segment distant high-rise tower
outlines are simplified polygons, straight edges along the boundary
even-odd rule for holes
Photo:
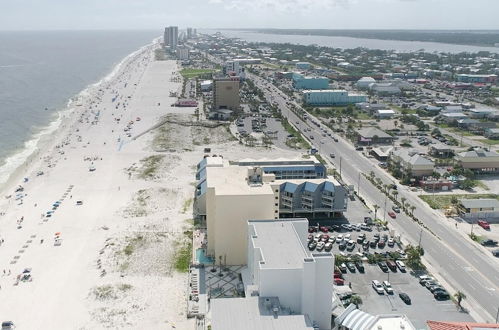
[[[187,29],[187,39],[191,39],[193,36],[193,29],[189,27]]]
[[[165,46],[169,46],[171,50],[175,50],[178,44],[178,27],[176,26],[170,26],[165,28],[164,37],[164,42]]]

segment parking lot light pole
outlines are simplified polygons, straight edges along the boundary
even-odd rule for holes
[[[361,172],[359,172],[358,175],[358,183],[357,194],[360,198],[360,186]]]
[[[383,221],[386,221],[386,213],[387,209],[386,211],[387,201],[387,195],[385,195],[384,208],[384,214]]]

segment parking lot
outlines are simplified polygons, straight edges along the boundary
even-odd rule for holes
[[[435,299],[430,291],[420,284],[417,277],[409,271],[403,273],[398,270],[385,273],[376,265],[371,265],[364,263],[365,272],[360,274],[357,270],[354,274],[349,271],[344,275],[345,283],[351,282],[352,291],[362,297],[363,303],[360,308],[367,311],[372,314],[406,314],[418,329],[425,329],[427,320],[473,321],[471,317],[467,314],[459,311],[452,300],[439,301]],[[382,295],[377,293],[372,287],[371,280],[377,280],[381,282],[388,280],[393,288],[394,293],[389,296],[386,292]],[[406,293],[411,298],[411,304],[409,305],[403,302],[399,296],[401,292]]]

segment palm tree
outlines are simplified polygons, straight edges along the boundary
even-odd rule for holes
[[[369,174],[372,179],[374,179],[375,175],[374,171],[370,171],[370,173]]]
[[[457,291],[454,295],[455,299],[456,297],[457,303],[459,308],[462,308],[461,303],[463,299],[466,299],[466,295],[462,292],[461,291]]]
[[[350,303],[354,304],[356,307],[357,309],[363,302],[360,296],[356,295],[352,295],[350,299]]]
[[[387,184],[383,184],[382,186],[383,190],[382,188],[383,192],[385,192],[386,194],[388,186]]]
[[[374,216],[374,220],[376,220],[377,216],[377,212],[380,207],[381,206],[375,205],[373,205],[374,210],[375,212]]]
[[[381,186],[382,182],[383,181],[379,178],[376,178],[377,186]]]
[[[393,195],[396,201],[397,201],[398,192],[399,191],[396,190],[392,191],[392,195]]]
[[[402,207],[404,210],[405,202],[407,200],[405,197],[401,197],[401,201]]]

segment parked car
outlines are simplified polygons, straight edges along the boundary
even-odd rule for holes
[[[387,293],[388,294],[390,295],[394,293],[393,288],[392,288],[390,283],[387,281],[383,281],[383,285],[382,283],[384,289]]]
[[[499,250],[496,250],[492,251],[493,256],[498,257],[499,257]]]
[[[325,243],[324,247],[325,251],[331,251],[331,250],[333,246],[333,244],[329,242],[328,242],[326,243]]]
[[[336,239],[336,243],[339,243],[343,241],[343,234],[342,236],[341,234],[337,236]]]
[[[357,151],[361,151],[365,149],[361,146],[358,146],[354,149]]]
[[[347,244],[347,250],[349,251],[353,251],[356,245],[356,244],[353,240],[349,240]]]
[[[367,226],[369,225],[361,224],[360,227],[361,229],[366,231],[370,231],[372,230],[371,227]]]
[[[478,220],[477,223],[479,226],[486,230],[490,230],[490,226],[488,222],[485,220]]]
[[[330,153],[329,157],[330,155],[330,158],[335,158],[335,154],[334,153]]]
[[[400,213],[400,208],[399,207],[394,205],[393,207],[392,205],[392,210],[397,213]]]
[[[309,243],[308,246],[309,250],[311,251],[315,250],[315,249],[317,245],[318,244],[314,241],[313,241]]]
[[[435,280],[429,280],[425,282],[424,285],[429,291],[430,287],[437,285],[439,285],[439,283]]]
[[[384,291],[383,287],[380,283],[380,282],[376,280],[372,280],[372,286],[375,291],[379,294],[383,295],[384,293]]]
[[[326,244],[322,241],[318,242],[317,245],[316,250],[318,251],[322,251],[324,249],[325,245]]]
[[[347,245],[347,242],[348,241],[344,240],[340,242],[339,245],[339,249],[341,250],[346,249]]]
[[[340,285],[340,286],[344,285],[344,279],[340,278],[334,278],[333,280],[335,285]]]
[[[374,241],[370,241],[369,246],[372,248],[376,248],[377,244],[377,242],[373,240]]]
[[[362,273],[366,270],[365,269],[362,262],[361,261],[357,261],[354,263],[359,272]]]
[[[321,235],[321,239],[319,239],[323,242],[327,242],[329,240],[330,236],[326,234],[322,234],[324,235]]]
[[[4,330],[10,330],[15,328],[15,326],[13,322],[11,321],[3,321],[1,325],[1,329]]]
[[[352,229],[350,224],[342,224],[341,227],[343,229],[348,230],[346,231],[351,231]]]
[[[390,237],[387,242],[387,244],[389,247],[393,247],[395,243],[393,238]]]
[[[381,261],[380,261],[377,263],[380,268],[383,272],[388,272],[389,270],[385,262]]]
[[[320,225],[319,230],[324,233],[328,233],[329,230],[327,226],[321,226]]]
[[[387,260],[386,263],[387,267],[394,272],[396,272],[397,268],[397,267],[396,263],[392,260]]]
[[[482,240],[481,245],[486,246],[497,246],[498,244],[498,242],[494,240],[490,239],[487,239],[483,241]]]
[[[317,232],[317,227],[313,226],[311,226],[308,228],[308,232],[311,233]]]
[[[438,291],[445,291],[445,288],[444,288],[439,284],[431,286],[430,285],[429,291],[433,293],[434,293]]]
[[[355,264],[352,262],[348,262],[347,265],[348,270],[351,272],[355,272],[356,268],[355,269]]]
[[[388,214],[391,218],[395,219],[396,217],[396,216],[395,212],[391,211],[389,212],[388,213]]]
[[[384,248],[385,246],[385,242],[382,238],[377,244],[378,247],[380,248]]]
[[[411,300],[409,296],[405,293],[401,292],[403,293],[399,293],[399,297],[400,297],[402,301],[408,305],[412,304],[411,303]]]
[[[434,298],[438,300],[446,300],[450,299],[450,296],[447,291],[436,291],[434,294]]]
[[[366,235],[364,234],[360,234],[357,238],[357,243],[363,243],[366,238]]]
[[[427,281],[434,281],[434,279],[430,276],[426,275],[422,275],[420,276],[419,277],[419,283],[424,286]]]
[[[347,272],[347,268],[345,263],[341,263],[339,267],[342,273],[346,273]]]
[[[398,260],[395,262],[398,268],[401,272],[406,272],[406,268],[404,262],[399,260]]]

